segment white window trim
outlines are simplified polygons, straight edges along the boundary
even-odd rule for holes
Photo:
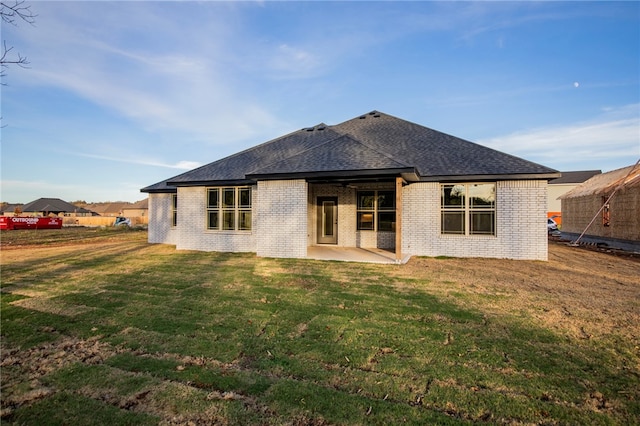
[[[249,223],[249,228],[239,229],[241,212],[249,212],[253,218],[253,189],[249,186],[243,186],[235,187],[225,186],[223,187],[209,187],[205,188],[205,229],[210,232],[229,233],[239,232],[246,233],[250,233],[253,227],[252,220]],[[224,190],[234,189],[234,205],[232,208],[223,206],[223,196]],[[223,229],[223,217],[224,212],[233,212],[234,222],[234,229]],[[212,208],[209,205],[209,195],[211,190],[218,190],[218,207]],[[249,206],[240,206],[240,192],[243,190],[249,190]],[[214,211],[218,211],[218,222],[217,227],[209,227],[209,214]]]
[[[394,209],[380,209],[378,205],[378,192],[395,192],[391,189],[362,189],[357,191],[356,196],[356,228],[358,232],[396,232],[387,230],[379,231],[379,213],[387,213],[394,212],[397,216],[397,208],[395,205],[395,196],[394,199]],[[360,192],[374,192],[374,204],[372,209],[361,209],[359,206],[359,196]],[[359,213],[373,213],[373,229],[359,229]]]
[[[173,228],[177,227],[177,193],[173,193],[172,195],[171,193],[171,228]]]
[[[497,236],[497,215],[498,210],[497,203],[497,182],[458,182],[454,183],[443,183],[439,184],[440,204],[439,225],[440,235],[449,237],[453,236],[466,237],[484,237],[493,238]],[[469,198],[469,187],[473,185],[486,185],[489,184],[494,184],[494,193],[496,197],[493,207],[486,208],[471,208]],[[444,186],[464,185],[465,189],[465,203],[464,207],[460,209],[452,208],[446,208],[443,204],[443,199],[442,195]],[[471,216],[472,212],[493,212],[493,233],[471,233]],[[460,212],[464,213],[464,233],[443,232],[443,222],[442,218],[444,212]]]

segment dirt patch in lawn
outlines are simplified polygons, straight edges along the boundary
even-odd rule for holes
[[[51,313],[64,316],[73,317],[87,312],[95,308],[85,306],[71,305],[65,304],[53,299],[47,298],[27,298],[10,303],[13,305],[22,307],[22,308]]]
[[[613,333],[625,336],[640,345],[640,259],[633,256],[612,255],[581,247],[572,247],[560,242],[550,242],[548,262],[521,261],[500,259],[456,259],[414,258],[404,267],[396,269],[393,274],[400,277],[422,279],[445,293],[463,294],[465,302],[493,312],[497,315],[507,312],[520,312],[525,319],[533,319],[561,333],[568,332],[577,338],[584,339]]]

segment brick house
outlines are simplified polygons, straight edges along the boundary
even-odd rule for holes
[[[142,189],[149,197],[149,242],[172,244],[181,249],[209,251],[252,252],[265,257],[305,258],[309,247],[324,246],[385,249],[394,250],[396,261],[405,261],[411,256],[484,257],[547,260],[547,180],[561,176],[557,171],[393,116],[374,111],[336,125],[321,124],[302,129]]]

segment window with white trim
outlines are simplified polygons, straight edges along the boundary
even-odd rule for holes
[[[251,230],[252,224],[251,187],[219,187],[217,188],[207,188],[207,229],[214,230]]]
[[[172,204],[172,219],[171,226],[176,228],[177,224],[177,194],[171,194]]]
[[[391,190],[380,191],[374,190],[358,191],[357,196],[357,230],[371,230],[385,232],[395,232],[396,221],[395,202],[395,192]]]
[[[495,235],[496,213],[496,183],[462,183],[458,184],[441,184],[441,234],[472,235]]]

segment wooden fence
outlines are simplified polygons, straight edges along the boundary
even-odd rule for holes
[[[81,226],[92,227],[113,226],[115,221],[116,217],[90,216],[92,217],[63,217],[63,226]],[[148,216],[141,216],[139,217],[128,217],[131,222],[131,226],[144,226],[148,225]]]

